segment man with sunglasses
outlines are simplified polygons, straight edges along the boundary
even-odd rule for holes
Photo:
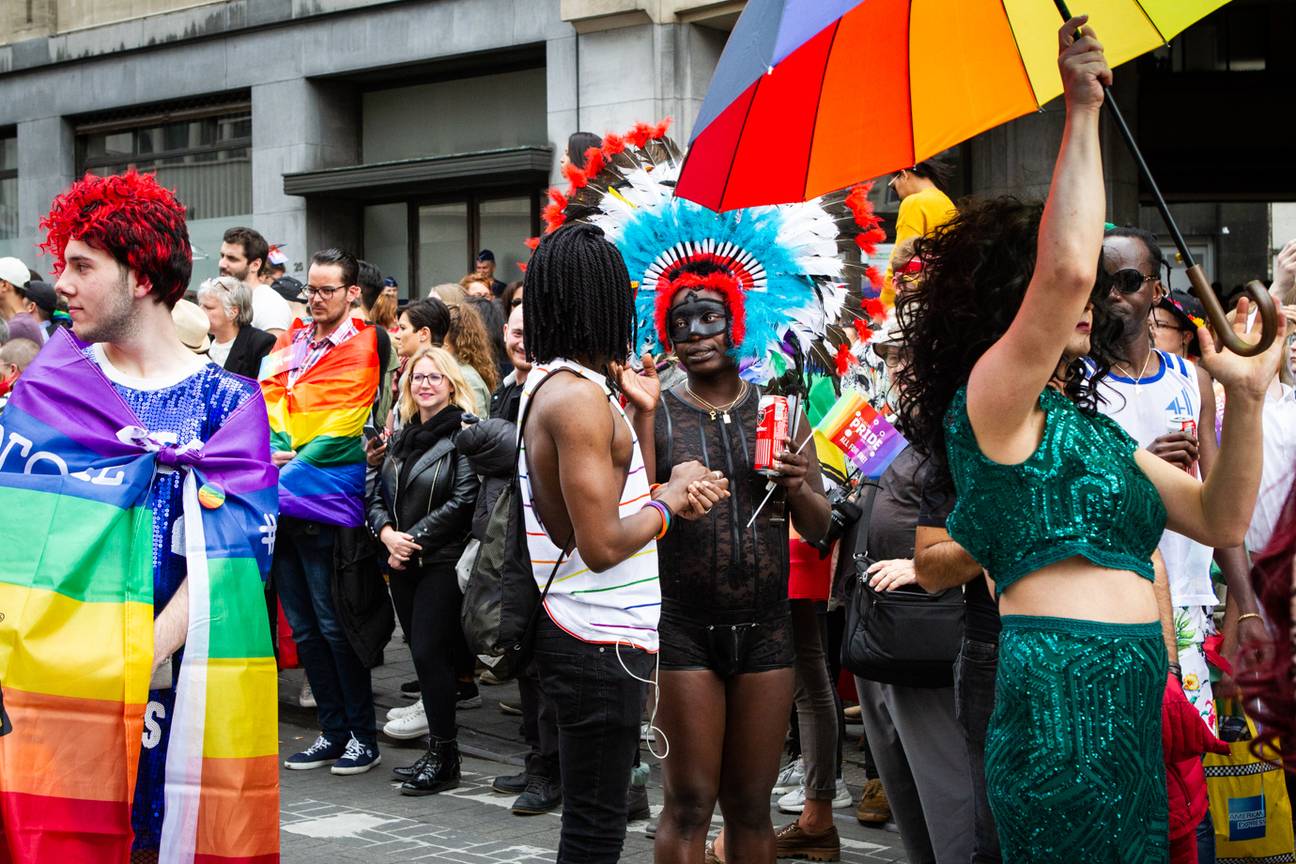
[[[303,292],[311,320],[295,322],[263,363],[261,383],[271,415],[272,460],[280,470],[280,516],[272,576],[317,706],[322,733],[309,748],[286,759],[285,768],[301,770],[330,766],[333,774],[361,774],[379,763],[370,672],[353,647],[333,600],[334,550],[344,533],[363,525],[364,474],[363,425],[370,420],[379,387],[385,331],[353,316],[353,304],[360,293],[357,257],[335,248],[314,253]]]
[[[1122,358],[1102,381],[1100,411],[1116,420],[1141,447],[1184,470],[1206,478],[1214,464],[1219,449],[1215,434],[1215,399],[1210,376],[1185,358],[1153,347],[1148,325],[1150,315],[1169,291],[1160,276],[1169,267],[1153,234],[1136,228],[1118,227],[1107,230],[1101,262],[1111,282],[1104,308],[1122,326],[1113,352]],[[1242,547],[1214,550],[1167,529],[1158,547],[1166,565],[1178,652],[1170,651],[1171,670],[1179,675],[1186,696],[1213,732],[1217,725],[1209,672],[1202,646],[1213,630],[1213,610],[1217,602],[1210,574],[1212,556],[1219,565],[1228,584],[1228,602],[1239,608],[1241,644],[1265,638]],[[1213,832],[1208,814],[1198,832],[1200,861],[1214,861]]]

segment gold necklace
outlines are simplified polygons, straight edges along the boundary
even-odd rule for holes
[[[1113,362],[1113,367],[1118,369],[1125,373],[1127,377],[1133,379],[1134,383],[1134,390],[1136,397],[1140,392],[1142,379],[1147,370],[1148,365],[1156,352],[1150,349],[1139,375],[1136,377],[1125,366]]]
[[[740,384],[740,391],[737,397],[725,406],[715,406],[695,393],[686,381],[685,388],[690,397],[703,406],[708,412],[711,421],[715,421],[718,415],[722,417],[723,423],[730,425],[731,421],[729,413],[735,405],[744,399],[747,394],[747,383],[743,380]]]

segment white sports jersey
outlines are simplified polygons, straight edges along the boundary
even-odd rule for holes
[[[1146,448],[1158,437],[1188,427],[1195,428],[1201,413],[1201,394],[1195,365],[1176,355],[1154,350],[1146,377],[1133,379],[1111,371],[1100,384],[1100,395],[1107,401],[1099,406],[1100,411],[1118,422],[1140,447]],[[1168,572],[1172,603],[1176,606],[1214,606],[1217,602],[1210,576],[1213,549],[1167,529],[1159,545]],[[1207,425],[1198,431],[1198,435],[1214,435],[1214,419],[1207,417]]]

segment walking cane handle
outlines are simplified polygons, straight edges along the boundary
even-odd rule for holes
[[[1277,330],[1277,312],[1272,297],[1262,283],[1254,280],[1246,284],[1246,291],[1258,310],[1262,327],[1258,341],[1251,342],[1239,336],[1233,329],[1220,302],[1200,266],[1196,265],[1186,270],[1194,294],[1202,303],[1217,341],[1229,350],[1241,356],[1255,356],[1267,350],[1275,339]]]

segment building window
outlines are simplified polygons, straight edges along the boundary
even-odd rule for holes
[[[531,254],[524,241],[539,234],[540,190],[502,190],[365,206],[364,211],[364,257],[401,283],[400,296],[411,299],[426,297],[429,289],[440,283],[457,282],[474,268],[474,259],[480,249],[491,249],[496,259],[495,277],[505,283],[522,279],[522,266]]]
[[[251,146],[251,108],[248,102],[230,104],[186,107],[140,115],[81,123],[77,128],[77,150],[79,174],[87,171],[100,175],[118,174],[132,167],[142,172],[156,172],[159,183],[176,191],[191,221],[252,213]]]
[[[0,239],[12,239],[18,236],[17,138],[15,134],[0,132]]]

